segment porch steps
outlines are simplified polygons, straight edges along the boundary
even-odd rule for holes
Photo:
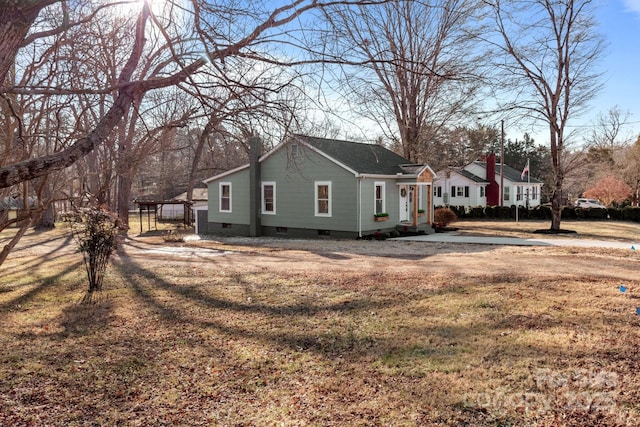
[[[415,227],[412,223],[406,222],[408,223],[402,223],[396,224],[395,230],[403,236],[414,235],[419,235],[432,234],[436,232],[430,224],[419,224]]]

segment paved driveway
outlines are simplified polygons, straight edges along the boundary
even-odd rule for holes
[[[534,238],[496,237],[464,236],[452,233],[434,233],[436,234],[400,237],[393,240],[420,241],[442,243],[466,243],[496,245],[529,246],[564,246],[587,247],[616,248],[623,249],[640,249],[640,243],[621,242],[584,239],[556,239]]]

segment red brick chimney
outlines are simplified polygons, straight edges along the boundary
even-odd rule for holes
[[[498,184],[495,179],[496,175],[496,157],[494,153],[490,153],[490,154],[486,156],[486,179],[489,183],[486,188],[486,202],[487,206],[498,206],[500,202],[500,189]]]

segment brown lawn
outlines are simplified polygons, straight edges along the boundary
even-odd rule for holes
[[[80,306],[86,284],[82,260],[64,229],[27,235],[0,271],[0,425],[98,425],[413,426],[635,426],[640,425],[640,307],[640,250],[482,246],[390,241],[275,240],[231,239],[167,243],[160,237],[131,235],[110,266],[99,303]],[[460,223],[463,233],[522,233],[527,228],[512,228],[505,223]],[[589,237],[631,239],[640,232],[639,224],[613,223],[624,228],[610,227]],[[603,230],[603,224],[592,223],[591,230]]]

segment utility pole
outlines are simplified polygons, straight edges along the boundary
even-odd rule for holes
[[[500,206],[504,206],[504,135],[505,137],[504,130],[504,119],[501,119],[501,151],[500,158],[501,162],[500,179]]]

